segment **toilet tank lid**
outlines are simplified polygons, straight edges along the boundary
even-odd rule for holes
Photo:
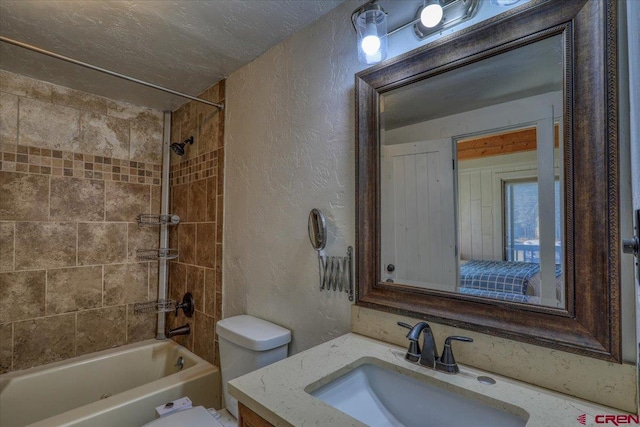
[[[218,335],[238,345],[251,350],[258,351],[264,351],[288,344],[291,340],[291,334],[289,330],[264,320],[247,315],[240,315],[221,320],[217,322],[216,329]]]

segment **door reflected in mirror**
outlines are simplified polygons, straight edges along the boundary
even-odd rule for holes
[[[562,35],[557,35],[382,94],[380,98],[381,256],[381,277],[383,281],[490,299],[565,308],[564,261],[564,175],[563,166],[564,56]]]

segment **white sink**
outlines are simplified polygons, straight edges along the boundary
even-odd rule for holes
[[[476,400],[382,367],[369,363],[365,363],[318,389],[309,393],[333,407],[370,426],[442,427],[481,426],[503,427],[524,426],[528,420],[520,416],[500,410]]]

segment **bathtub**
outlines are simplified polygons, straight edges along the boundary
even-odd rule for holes
[[[187,395],[195,404],[220,409],[221,382],[219,369],[210,364],[172,341],[148,340],[26,370],[0,375],[0,426],[7,427],[30,425],[34,427],[57,426],[89,426],[94,427],[139,426],[154,419],[155,407]],[[181,370],[175,364],[181,356],[184,362]]]

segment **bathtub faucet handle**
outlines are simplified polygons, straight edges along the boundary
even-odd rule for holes
[[[179,309],[182,309],[186,317],[193,317],[194,308],[195,304],[193,296],[189,291],[184,296],[181,303],[177,304],[176,303],[175,314],[177,318]]]

